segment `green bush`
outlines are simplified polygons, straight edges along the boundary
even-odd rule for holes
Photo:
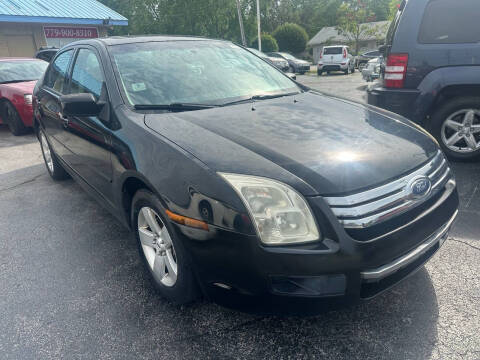
[[[261,34],[262,52],[275,52],[279,50],[279,48],[277,42],[274,37],[269,34]],[[253,48],[258,49],[258,36],[251,44],[252,49]]]
[[[286,23],[276,28],[277,29],[272,33],[277,42],[280,50],[297,54],[303,52],[307,46],[308,36],[304,28],[296,24],[290,23]]]

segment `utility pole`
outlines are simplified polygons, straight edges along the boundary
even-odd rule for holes
[[[240,4],[240,0],[236,0],[237,9],[239,21],[241,34],[241,38],[243,46],[247,47],[246,40],[244,30],[243,21]]]
[[[260,15],[260,9],[259,0],[256,0],[257,12],[257,18],[258,36],[258,47],[259,51],[262,51],[261,40],[261,32]]]

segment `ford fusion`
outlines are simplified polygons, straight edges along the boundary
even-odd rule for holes
[[[458,198],[454,177],[437,143],[425,131],[401,117],[385,111],[323,95],[297,84],[273,66],[244,49],[229,42],[195,38],[165,37],[112,38],[81,41],[65,47],[58,52],[34,91],[35,125],[48,172],[56,180],[72,177],[132,231],[147,272],[161,295],[174,303],[186,303],[203,296],[222,304],[253,312],[310,314],[368,299],[389,288],[421,267],[442,245],[457,214]]]

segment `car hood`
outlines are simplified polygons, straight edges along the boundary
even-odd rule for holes
[[[244,173],[258,176],[271,177],[281,181],[288,181],[274,166],[279,167],[308,184],[315,194],[327,195],[347,193],[385,183],[417,168],[437,153],[439,147],[425,132],[409,121],[378,109],[310,92],[299,95],[257,102],[253,104],[244,104],[198,111],[162,114],[147,114],[145,118],[146,125],[188,151],[214,171]]]
[[[36,81],[17,82],[13,83],[1,84],[2,86],[7,87],[13,90],[17,90],[22,92],[26,94],[30,94],[33,93],[33,90],[37,81],[35,80]]]

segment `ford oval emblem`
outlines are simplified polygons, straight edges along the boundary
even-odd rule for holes
[[[416,199],[421,198],[426,196],[430,193],[432,184],[429,178],[424,176],[414,178],[411,182],[409,187],[410,189],[411,196]]]

